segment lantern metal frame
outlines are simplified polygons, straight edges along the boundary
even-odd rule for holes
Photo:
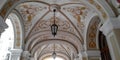
[[[55,15],[56,9],[53,9],[54,15],[54,22],[51,26],[51,31],[53,36],[55,37],[56,33],[57,34],[58,29],[58,25],[56,24],[55,23]]]

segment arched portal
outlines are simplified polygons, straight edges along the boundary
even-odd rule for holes
[[[103,23],[107,20],[109,20],[109,14],[111,13],[108,13],[107,8],[104,7],[104,5],[102,5],[101,1],[89,0],[46,0],[18,0],[12,1],[14,0],[9,0],[3,7],[0,11],[0,15],[4,18],[8,17],[12,20],[14,29],[15,40],[14,41],[14,46],[15,52],[13,49],[12,54],[14,55],[10,58],[16,58],[24,60],[30,59],[41,60],[47,58],[52,55],[50,54],[53,53],[53,45],[57,46],[56,47],[55,49],[58,50],[55,52],[59,55],[58,56],[63,58],[67,60],[73,60],[82,59],[82,57],[86,54],[85,59],[90,59],[90,60],[94,59],[98,59],[99,60],[100,58],[99,54],[100,53],[99,49],[98,40],[98,36],[100,25],[101,24],[105,24]],[[58,26],[58,32],[56,36],[52,36],[51,32],[51,28],[50,28],[53,23],[53,22],[55,18],[56,23]],[[56,9],[56,14],[54,18],[52,9]],[[94,57],[93,57],[92,53],[95,53],[94,56],[99,56],[98,58]],[[111,15],[114,16],[113,12],[112,11]],[[18,54],[17,57],[13,57],[17,55],[14,54]],[[111,12],[111,11],[112,10],[108,11]],[[22,54],[20,53],[23,52]],[[10,17],[9,15],[10,13]],[[19,49],[19,53],[18,51]]]
[[[109,47],[108,49],[108,44],[106,38],[102,32],[100,30],[99,35],[99,40],[98,38],[99,42],[98,40],[99,44],[99,48],[101,53],[101,59],[104,60],[112,60],[110,54]]]
[[[0,41],[0,54],[1,52],[0,56],[0,60],[3,60],[11,58],[10,57],[10,50],[13,49],[14,41],[14,32],[13,25],[11,19],[7,18],[6,21],[5,21],[8,26],[8,28],[1,34]]]

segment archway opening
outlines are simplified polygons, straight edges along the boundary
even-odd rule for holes
[[[42,60],[64,60],[66,60],[64,58],[56,56],[56,58],[54,59],[54,58],[50,56],[51,57],[47,57]]]
[[[1,52],[0,56],[0,60],[8,60],[10,56],[10,49],[14,48],[13,47],[14,41],[14,33],[12,21],[8,18],[6,19],[6,23],[8,26],[7,30],[6,28],[5,30],[2,34],[0,40],[0,54]]]
[[[99,47],[101,54],[101,60],[111,60],[111,58],[108,46],[106,38],[104,34],[100,31],[99,34]]]

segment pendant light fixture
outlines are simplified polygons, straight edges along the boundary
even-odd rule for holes
[[[57,35],[58,25],[55,24],[55,15],[56,9],[53,9],[54,17],[54,22],[51,26],[51,31],[53,36],[55,37],[56,33]]]
[[[55,60],[57,53],[56,55],[55,48],[55,43],[54,46],[54,50],[52,54],[53,59]]]

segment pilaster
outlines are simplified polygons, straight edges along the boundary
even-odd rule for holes
[[[89,50],[88,52],[87,50],[88,60],[101,60],[101,58],[100,51],[98,50]]]
[[[87,57],[87,55],[85,51],[83,51],[80,53],[82,60],[88,60]]]
[[[31,58],[31,53],[30,55],[29,51],[24,51],[22,52],[22,56],[21,60],[31,60],[29,59],[33,60]]]
[[[119,21],[120,17],[120,16],[117,18],[110,18],[110,20],[107,20],[100,29],[106,37],[108,45],[110,52],[110,54],[112,58],[112,60],[119,60],[120,58],[120,19]]]
[[[21,55],[22,51],[21,49],[12,49],[14,50],[10,50],[11,54],[10,60],[20,60]]]

